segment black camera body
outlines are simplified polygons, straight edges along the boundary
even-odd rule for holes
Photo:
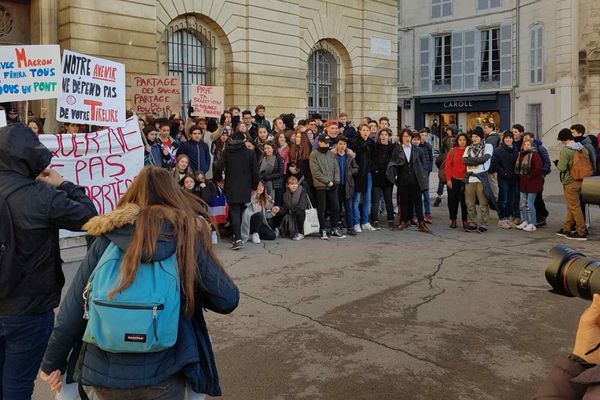
[[[550,252],[551,261],[545,272],[546,279],[553,289],[551,292],[568,297],[578,297],[584,299],[591,300],[596,293],[600,294],[600,262],[587,257],[584,254],[565,246],[560,245],[552,248]]]

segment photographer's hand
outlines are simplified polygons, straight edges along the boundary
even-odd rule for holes
[[[592,303],[581,315],[574,345],[573,354],[591,364],[600,364],[600,349],[585,355],[600,344],[600,295],[594,294]]]

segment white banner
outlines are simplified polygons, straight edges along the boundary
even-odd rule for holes
[[[58,121],[93,125],[107,127],[125,127],[126,119],[125,90],[125,65],[107,60],[65,50],[63,54],[62,65],[62,96],[58,98],[56,115]]]
[[[31,46],[0,46],[0,98],[2,102],[57,98],[60,94],[60,78],[61,74],[60,57],[60,49],[58,45],[33,45]]]
[[[124,128],[110,128],[96,132],[76,134],[47,134],[39,135],[40,141],[54,154],[50,166],[55,169],[67,180],[85,187],[86,193],[93,202],[99,214],[110,213],[144,165],[144,148],[139,130],[137,118],[130,118]]]

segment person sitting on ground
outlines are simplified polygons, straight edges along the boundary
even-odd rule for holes
[[[190,167],[190,161],[188,156],[184,154],[177,155],[175,166],[172,171],[176,182],[179,182],[186,176],[192,175],[192,170]]]
[[[529,232],[536,230],[536,214],[535,201],[537,194],[543,191],[544,178],[543,177],[543,163],[540,155],[531,140],[523,139],[522,148],[515,166],[515,173],[518,177],[519,181],[520,201],[521,217],[522,223],[516,227]]]
[[[308,197],[303,187],[299,185],[298,181],[295,176],[290,176],[287,180],[287,189],[283,195],[283,202],[279,211],[274,218],[273,225],[280,227],[281,235],[297,241],[304,239],[303,230],[306,214],[305,212],[308,207]]]
[[[264,182],[260,181],[255,192],[253,194],[243,213],[241,228],[241,238],[244,243],[249,240],[253,243],[260,244],[262,240],[275,240],[277,236],[276,232],[270,227],[268,221],[280,211],[279,207],[274,205],[272,198],[267,193]]]
[[[205,174],[200,171],[196,171],[194,174],[196,185],[196,190],[200,197],[207,205],[211,203],[218,195],[217,188],[215,184],[212,180],[207,180]]]

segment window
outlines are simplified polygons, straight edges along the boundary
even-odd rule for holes
[[[452,15],[452,0],[432,0],[432,18],[447,17]]]
[[[184,28],[173,31],[167,31],[167,53],[168,75],[172,75],[181,77],[182,91],[182,104],[186,105],[190,98],[190,86],[193,84],[200,84],[205,85],[211,83],[208,77],[209,68],[208,67],[209,57],[207,57],[207,46],[190,30]]]
[[[541,139],[542,133],[543,135],[542,128],[542,115],[541,104],[527,104],[527,130],[535,134],[536,139]]]
[[[434,38],[434,78],[434,86],[450,85],[451,79],[451,70],[452,66],[451,61],[451,35],[446,35],[444,36],[438,36]]]
[[[530,31],[530,84],[539,84],[543,83],[543,26],[537,23]]]
[[[503,5],[501,0],[477,0],[477,10],[481,11],[483,10],[487,10],[495,8],[499,8]]]
[[[481,31],[481,61],[480,82],[500,82],[500,28],[492,28]]]
[[[335,117],[336,111],[337,95],[336,90],[336,75],[337,63],[331,54],[324,50],[317,50],[310,55],[308,62],[308,114],[319,113],[322,117],[327,119]]]

